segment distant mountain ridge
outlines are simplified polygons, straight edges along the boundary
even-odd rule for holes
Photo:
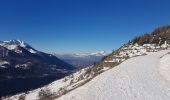
[[[55,55],[59,58],[68,63],[76,67],[81,68],[82,68],[90,66],[99,61],[105,56],[109,54],[108,53],[104,51],[97,51],[99,52],[89,53],[82,53],[68,54],[53,54]]]
[[[10,94],[15,94],[15,93],[24,91],[29,89],[38,87],[41,85],[47,84],[47,83],[52,81],[53,80],[61,78],[73,72],[74,69],[75,71],[75,67],[57,58],[56,56],[49,54],[41,52],[33,48],[22,40],[11,40],[9,41],[1,41],[0,44],[0,92],[0,96]],[[16,87],[18,86],[22,86],[21,88],[17,90]],[[12,87],[7,84],[11,84],[14,83]],[[30,81],[28,80],[32,80],[32,82]],[[23,80],[25,81],[20,81]]]

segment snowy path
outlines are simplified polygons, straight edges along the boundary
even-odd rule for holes
[[[57,99],[58,100],[170,100],[170,72],[170,63],[168,63],[168,61],[170,62],[170,54],[166,55],[165,55],[168,51],[167,49],[166,51],[162,51],[144,56],[137,57],[127,60],[118,66],[114,68],[99,75],[88,83],[83,86],[78,88],[67,94]],[[162,58],[160,57],[163,56]]]

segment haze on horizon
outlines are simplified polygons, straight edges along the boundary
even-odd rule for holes
[[[170,12],[169,14],[170,5],[169,7],[170,1],[168,0],[153,0],[155,1],[147,0],[83,0],[85,1],[79,0],[22,0],[4,0],[0,2],[0,41],[15,39],[22,39],[35,48],[39,50],[47,52],[66,53],[72,53],[79,52],[77,53],[86,52],[94,52],[104,50],[109,52],[117,48],[122,44],[126,42],[136,36],[146,32],[150,32],[156,27],[166,25],[170,23]]]

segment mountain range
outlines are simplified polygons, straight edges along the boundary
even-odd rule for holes
[[[57,79],[59,79],[73,72],[76,68],[73,66],[57,58],[56,56],[49,54],[41,52],[33,48],[29,45],[23,41],[19,40],[11,40],[9,41],[0,41],[0,96],[15,94],[16,93],[30,90],[46,84],[53,81]]]
[[[95,63],[100,61],[103,57],[108,55],[110,53],[108,53],[104,51],[97,51],[99,52],[89,53],[82,53],[68,54],[57,54],[53,53],[53,55],[54,55],[66,62],[80,69],[82,68],[86,68],[85,67],[93,65]]]

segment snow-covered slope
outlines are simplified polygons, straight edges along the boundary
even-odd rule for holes
[[[79,86],[85,82],[85,81],[90,79],[91,78],[93,77],[86,74],[86,70],[87,71],[89,67],[87,68],[85,68],[71,75],[59,80],[57,80],[53,82],[52,83],[40,88],[30,91],[26,93],[20,93],[20,94],[5,98],[1,98],[4,100],[19,100],[24,97],[25,100],[37,100],[41,99],[43,100],[49,98],[56,98],[62,95],[64,91],[65,92],[71,90]]]
[[[134,82],[138,81],[142,86],[141,80],[143,81],[143,79],[146,76],[142,76],[145,72],[149,74],[151,73],[155,73],[155,69],[151,69],[160,64],[163,64],[163,65],[158,66],[160,74],[165,71],[160,70],[160,68],[167,69],[167,67],[165,66],[170,58],[164,58],[164,54],[167,54],[168,50],[165,50],[157,52],[147,52],[145,47],[137,45],[131,45],[123,47],[122,48],[120,52],[115,54],[113,59],[109,61],[105,60],[104,62],[110,63],[117,63],[121,64],[112,69],[111,68],[113,67],[106,66],[95,72],[93,70],[95,66],[88,67],[77,72],[60,80],[58,80],[50,84],[32,91],[26,92],[28,93],[23,93],[4,99],[7,100],[19,100],[19,98],[23,97],[27,100],[36,100],[43,99],[52,98],[52,100],[57,98],[63,95],[63,94],[67,94],[59,99],[64,100],[70,99],[73,100],[89,99],[93,100],[94,99],[98,100],[97,96],[98,92],[102,95],[102,91],[105,95],[105,93],[108,89],[107,88],[113,86],[111,85],[118,87],[119,83],[116,84],[117,80],[113,79],[116,77],[122,82],[125,82],[120,84],[130,85],[128,84],[130,83],[126,83],[126,80],[121,79],[127,77],[127,76],[131,77],[132,76],[133,78],[133,72],[134,74],[134,78],[139,79]],[[94,78],[99,73],[106,71],[106,70],[110,69],[111,69],[111,70],[102,74]],[[126,60],[127,58],[123,60],[122,61],[123,57],[127,57],[129,55],[130,59]],[[135,75],[137,75],[141,70],[141,74],[139,77]],[[113,90],[117,90],[117,88],[116,88],[108,91],[111,91],[116,92]],[[104,74],[107,73],[110,72],[109,74],[105,74],[108,76],[106,78]],[[149,49],[152,51],[157,51],[157,49],[153,48],[156,50]],[[88,84],[93,84],[90,88]],[[105,86],[104,85],[109,86],[105,88],[101,88]],[[128,82],[132,80],[129,77],[128,81]],[[165,61],[162,59],[167,59],[166,62],[162,62]],[[115,70],[119,70],[121,72],[113,71]],[[89,91],[92,91],[88,93],[90,93],[91,94],[85,93]],[[159,64],[157,64],[159,60],[161,60]],[[126,88],[132,88],[131,85],[130,86]],[[75,88],[80,87],[80,90],[77,89]],[[123,89],[127,87],[119,87]],[[108,94],[108,96],[112,96],[112,94]],[[120,76],[119,76],[119,74],[124,76],[126,77]],[[164,66],[166,67],[159,67],[161,66],[165,65]],[[81,88],[85,89],[86,90],[81,90]],[[106,99],[108,98],[100,97],[102,98]],[[146,72],[149,70],[151,72]],[[129,72],[127,71],[132,71],[128,74]],[[85,82],[86,84],[87,82],[87,88],[86,86]],[[144,56],[139,56],[139,55],[143,55]],[[133,83],[134,85],[137,83]],[[81,85],[85,84],[85,86]],[[151,46],[152,48],[152,45],[148,45]],[[123,62],[122,64],[119,63]],[[165,74],[161,75],[164,76]],[[140,81],[141,76],[142,78]],[[91,81],[89,80],[94,79]],[[148,79],[149,80],[144,80],[146,81],[150,80]],[[119,93],[121,94],[120,90]],[[87,98],[83,98],[86,97],[87,95]],[[99,86],[102,85],[101,87]],[[127,90],[130,91],[132,90]],[[68,92],[71,91],[70,93]],[[73,97],[74,99],[71,98]],[[108,100],[110,99],[109,97]]]
[[[169,100],[170,96],[170,83],[169,79],[168,74],[170,68],[169,66],[170,54],[166,54],[170,51],[168,50],[164,50],[162,51],[157,52],[153,53],[148,54],[150,55],[136,57],[129,59],[125,61],[121,64],[112,69],[101,74],[96,77],[91,81],[83,86],[80,87],[65,95],[60,98],[56,99],[57,100]],[[164,69],[166,69],[167,73]]]

